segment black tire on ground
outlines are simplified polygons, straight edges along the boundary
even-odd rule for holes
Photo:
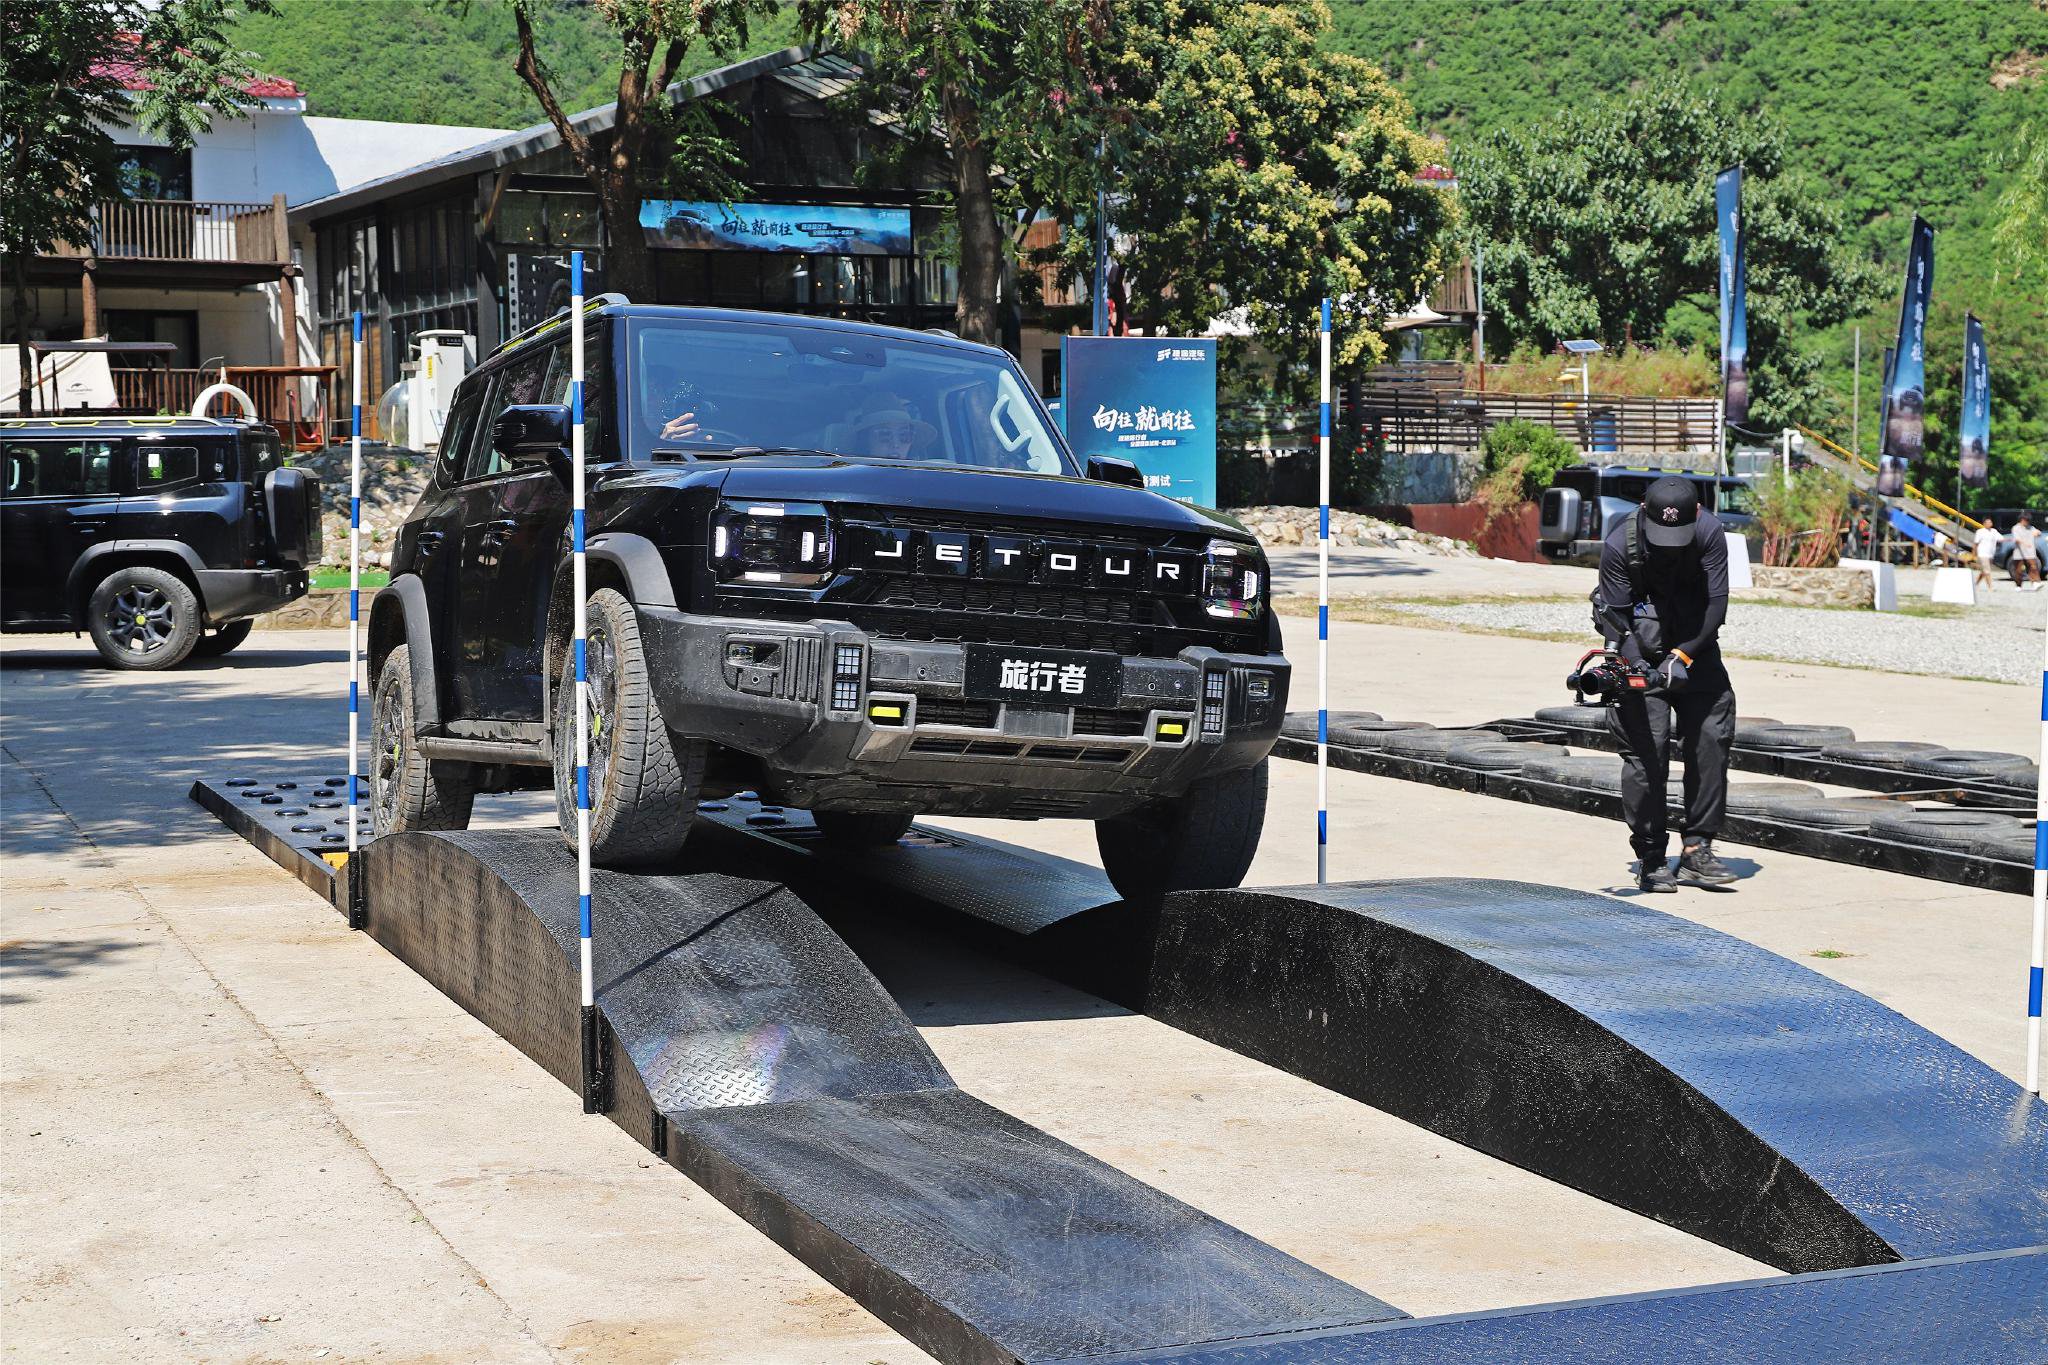
[[[1791,803],[1770,812],[1775,817],[1794,824],[1855,832],[1867,831],[1873,819],[1882,814],[1896,814],[1908,808],[1897,802],[1870,797],[1849,797],[1802,803]]]
[[[1379,720],[1338,723],[1334,718],[1330,727],[1330,742],[1348,744],[1360,747],[1374,747],[1380,735],[1395,732],[1432,729],[1427,723]]]
[[[192,649],[195,656],[208,658],[224,656],[247,640],[253,629],[254,619],[245,618],[228,624],[201,636]]]
[[[1980,835],[1972,844],[1970,851],[1977,855],[2032,867],[2036,853],[2036,821],[2027,819],[2015,820],[2013,829],[1995,831]]]
[[[864,813],[826,810],[812,812],[813,820],[825,842],[845,847],[871,847],[891,845],[900,840],[908,830],[914,818],[911,813]]]
[[[1776,724],[1744,726],[1738,722],[1736,743],[1754,748],[1791,751],[1818,750],[1830,746],[1855,742],[1854,732],[1848,727],[1829,725]]]
[[[1825,746],[1821,752],[1821,758],[1866,766],[1895,769],[1902,768],[1910,758],[1939,751],[1944,747],[1931,742],[1911,741],[1859,741]]]
[[[1531,761],[1523,766],[1520,775],[1525,778],[1556,783],[1577,788],[1618,793],[1621,784],[1622,762],[1615,756],[1572,755]]]
[[[1774,718],[1743,716],[1737,716],[1734,738],[1736,743],[1747,743],[1751,735],[1760,729],[1776,727],[1783,723]]]
[[[709,744],[672,736],[654,699],[635,607],[616,590],[601,589],[590,596],[587,611],[587,657],[592,705],[590,736],[590,834],[592,862],[617,868],[658,863],[672,859],[682,848],[694,817]],[[574,715],[575,682],[573,657],[567,657],[556,689],[553,721],[554,785],[562,837],[573,849],[577,839]]]
[[[1979,840],[2010,829],[2016,822],[2011,815],[1995,811],[1955,809],[1917,811],[1905,809],[1896,814],[1880,814],[1872,819],[1870,835],[1899,842],[1968,853]]]
[[[386,656],[372,692],[369,732],[369,798],[372,829],[378,835],[407,831],[466,829],[471,816],[474,796],[473,772],[467,763],[427,759],[418,749],[418,718],[408,646],[399,645]]]
[[[1533,714],[1533,718],[1538,721],[1583,729],[1604,729],[1607,724],[1607,707],[1574,704],[1540,707]]]
[[[1505,742],[1506,737],[1499,732],[1481,729],[1463,730],[1442,730],[1426,727],[1404,730],[1383,732],[1373,736],[1365,746],[1384,752],[1419,758],[1441,760],[1448,756],[1452,749],[1472,744]]]
[[[100,581],[88,599],[87,624],[90,638],[103,659],[114,668],[154,672],[176,666],[190,655],[202,632],[202,612],[195,592],[170,571],[144,566],[117,568]]]
[[[1791,782],[1757,782],[1753,783],[1731,783],[1728,788],[1727,807],[1729,811],[1749,815],[1774,815],[1788,808],[1817,804],[1824,800],[1825,794],[1818,786]]]
[[[1255,855],[1263,827],[1268,791],[1268,759],[1257,764],[1199,780],[1181,797],[1152,802],[1132,814],[1096,821],[1097,843],[1105,872],[1125,901],[1151,903],[1170,891],[1239,887]]]
[[[1942,778],[1957,779],[2005,779],[2031,774],[2034,764],[2023,755],[1994,751],[1944,750],[1938,752],[1908,757],[1901,762],[1906,771]]]
[[[1456,745],[1448,750],[1446,757],[1452,763],[1488,772],[1517,772],[1530,762],[1555,757],[1559,752],[1557,746],[1533,742],[1515,742],[1478,740]]]

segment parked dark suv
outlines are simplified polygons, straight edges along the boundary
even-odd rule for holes
[[[661,862],[681,847],[699,800],[744,791],[811,810],[824,837],[847,844],[894,842],[918,813],[1093,819],[1109,875],[1125,895],[1239,883],[1257,846],[1266,798],[1266,761],[1285,709],[1289,675],[1258,543],[1231,519],[1145,491],[1136,465],[1098,460],[1085,476],[1013,361],[1004,352],[936,334],[765,313],[629,305],[594,303],[587,318],[588,612],[594,854],[611,865]],[[396,537],[391,583],[371,604],[372,808],[379,831],[465,825],[475,792],[553,783],[564,830],[574,830],[570,717],[572,582],[567,526],[568,322],[564,315],[509,344],[467,378],[453,401],[434,481]]]
[[[191,655],[222,656],[247,638],[254,617],[304,595],[320,549],[319,482],[302,470],[284,467],[277,433],[263,424],[206,417],[0,418],[0,458],[4,458],[4,489],[0,489],[0,627],[11,632],[86,631],[105,660],[116,667],[151,670],[172,667]]]
[[[1579,465],[1560,470],[1541,497],[1538,540],[1541,551],[1555,558],[1597,557],[1606,536],[1641,504],[1650,484],[1669,473],[1678,473],[1696,483],[1703,506],[1713,511],[1732,534],[1757,535],[1748,480],[1731,476],[1638,467]]]

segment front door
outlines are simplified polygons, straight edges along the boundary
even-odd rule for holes
[[[122,442],[107,439],[11,438],[0,444],[0,460],[4,460],[4,488],[0,488],[0,603],[0,618],[13,625],[68,624],[70,608],[64,593],[73,566],[88,549],[107,537],[119,505],[118,473]]]

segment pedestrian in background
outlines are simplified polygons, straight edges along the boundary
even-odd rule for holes
[[[2037,533],[2028,515],[2021,513],[2013,529],[2014,547],[2012,554],[2013,577],[2023,591],[2039,590],[2041,578],[2041,551]]]
[[[1981,582],[1988,591],[1993,590],[1995,585],[1992,575],[1997,550],[2002,538],[1994,525],[1987,521],[1978,526],[1973,539],[1976,570],[1976,577],[1973,583]]]

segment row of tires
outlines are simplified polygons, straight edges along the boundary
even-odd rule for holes
[[[646,868],[670,862],[681,851],[696,815],[711,744],[667,728],[655,697],[635,609],[624,595],[607,587],[590,595],[587,614],[586,664],[591,700],[588,744],[590,845],[593,863],[611,868]],[[1126,900],[1153,899],[1172,890],[1233,888],[1241,884],[1258,846],[1267,798],[1267,765],[1263,762],[1198,781],[1182,796],[1150,803],[1126,815],[1095,822],[1104,872]],[[420,723],[409,645],[394,646],[379,665],[372,694],[370,788],[372,816],[377,833],[467,828],[476,792],[471,764],[426,758],[416,741]],[[574,664],[565,660],[551,721],[555,800],[563,837],[573,848],[581,818],[575,789]],[[914,813],[822,810],[811,813],[824,839],[841,846],[887,846],[904,837]]]
[[[2001,811],[1957,808],[1923,809],[1875,797],[1829,798],[1820,787],[1798,782],[1732,782],[1726,799],[1731,813],[2030,865],[2035,855],[2035,822]],[[1595,791],[1620,792],[1623,762],[1610,754],[1574,754],[1554,744],[1514,740],[1499,731],[1483,729],[1440,729],[1417,722],[1392,722],[1370,712],[1332,712],[1329,732],[1331,742]],[[1779,727],[1786,729],[1832,729],[1848,737],[1830,745],[1839,753],[1854,752],[1840,761],[1872,763],[1879,754],[1896,764],[1945,754],[1989,767],[1991,758],[1919,744],[1858,743],[1843,727]],[[1290,737],[1314,738],[1315,717],[1289,718]],[[1669,797],[1675,807],[1683,802],[1682,779],[1671,779]],[[1553,708],[1602,714],[1600,708]],[[1776,721],[1753,721],[1755,727],[1779,726]],[[2002,775],[2013,770],[2003,765],[1994,769]]]

